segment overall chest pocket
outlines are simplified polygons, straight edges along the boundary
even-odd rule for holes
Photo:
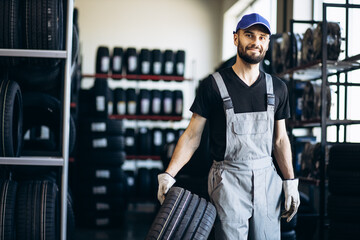
[[[269,121],[267,112],[258,112],[254,113],[249,113],[237,114],[234,120],[231,124],[232,124],[231,128],[234,133],[238,135],[260,134],[266,133],[268,129]]]

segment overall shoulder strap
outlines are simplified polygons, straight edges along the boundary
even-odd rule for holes
[[[270,74],[265,73],[266,79],[267,97],[267,109],[271,111],[274,111],[275,105],[275,96],[273,90],[273,82],[272,78]]]
[[[222,98],[225,109],[229,109],[233,108],[233,104],[226,87],[222,77],[221,76],[219,72],[216,72],[211,75],[214,77],[214,78],[220,92],[221,98]]]

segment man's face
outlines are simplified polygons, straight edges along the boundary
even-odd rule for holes
[[[239,57],[249,64],[256,64],[260,62],[264,59],[269,43],[269,35],[266,31],[263,26],[259,25],[255,25],[245,29],[240,29],[239,32],[234,34],[235,45],[237,45],[237,50]]]

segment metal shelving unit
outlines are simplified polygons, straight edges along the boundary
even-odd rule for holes
[[[68,122],[70,121],[70,98],[71,76],[71,65],[72,43],[73,18],[74,0],[64,0],[64,4],[67,8],[66,15],[66,37],[65,50],[38,50],[16,49],[0,49],[0,56],[19,57],[55,58],[64,59],[65,63],[64,72],[63,111],[62,118],[62,157],[40,157],[36,156],[28,157],[11,158],[3,157],[0,158],[0,164],[7,165],[21,165],[52,166],[58,166],[62,168],[61,185],[61,206],[60,239],[66,240],[67,212],[68,175],[69,149],[69,126]]]
[[[347,119],[347,91],[348,87],[355,86],[359,87],[360,83],[352,83],[348,82],[348,72],[360,69],[360,54],[348,57],[349,21],[349,9],[360,9],[360,5],[350,4],[348,0],[343,4],[337,4],[323,3],[322,52],[321,60],[318,60],[303,66],[292,68],[278,75],[289,81],[290,88],[295,89],[294,80],[307,81],[311,81],[321,79],[321,110],[320,119],[302,121],[292,119],[288,123],[291,133],[294,128],[302,128],[307,129],[317,127],[321,129],[321,146],[320,175],[319,179],[300,178],[303,183],[318,186],[319,188],[319,214],[313,217],[318,217],[319,221],[319,239],[325,239],[326,219],[326,193],[327,189],[326,184],[326,147],[335,143],[328,142],[327,137],[327,126],[336,126],[337,132],[336,139],[336,143],[340,143],[340,126],[344,126],[344,142],[347,142],[346,133],[346,126],[354,124],[360,124],[360,120],[351,120]],[[327,8],[345,8],[346,14],[345,41],[345,59],[341,61],[334,61],[328,60],[327,45]],[[326,97],[327,85],[336,85],[338,93],[340,85],[345,87],[344,96],[345,107],[344,108],[344,119],[340,120],[340,94],[337,95],[337,115],[336,119],[327,119],[326,112],[327,101]],[[315,24],[319,22],[313,21],[303,21],[291,20],[291,33],[293,33],[293,23]],[[337,82],[328,82],[329,76],[337,76]],[[345,78],[344,82],[340,82],[340,74],[344,74]],[[291,105],[295,106],[294,95],[291,100]],[[292,114],[294,117],[294,109]]]

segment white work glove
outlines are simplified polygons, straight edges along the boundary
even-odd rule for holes
[[[158,175],[158,184],[159,182],[158,192],[157,196],[160,203],[162,205],[165,199],[165,195],[173,185],[176,181],[171,175],[165,172],[166,173],[163,173]]]
[[[287,222],[290,222],[293,217],[296,213],[300,204],[300,199],[298,189],[298,179],[293,179],[291,180],[284,180],[283,183],[283,188],[285,195],[285,210],[282,214],[282,218],[287,218]]]

